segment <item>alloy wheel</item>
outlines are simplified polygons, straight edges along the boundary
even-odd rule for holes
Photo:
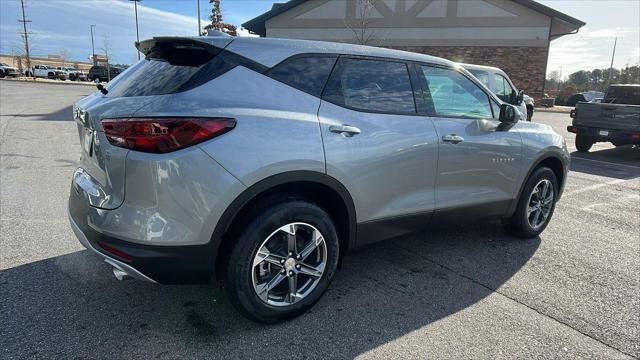
[[[529,198],[527,210],[527,220],[532,229],[537,230],[543,226],[547,220],[552,210],[554,198],[554,192],[553,185],[549,179],[542,179],[535,186]]]
[[[273,306],[288,306],[296,303],[307,297],[316,287],[322,278],[327,262],[327,247],[323,236],[318,229],[308,223],[296,222],[282,226],[269,235],[260,246],[254,257],[252,265],[252,278],[254,291],[262,301]]]

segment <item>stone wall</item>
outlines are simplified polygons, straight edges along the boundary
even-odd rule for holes
[[[426,54],[444,58],[454,61],[459,62],[498,67],[507,73],[516,87],[535,99],[537,104],[542,97],[548,54],[548,48],[544,47],[466,47],[462,46],[446,47],[442,46],[430,47],[392,47],[396,49]]]

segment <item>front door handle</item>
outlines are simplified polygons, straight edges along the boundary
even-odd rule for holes
[[[334,133],[338,133],[344,135],[342,136],[350,137],[361,133],[360,129],[356,127],[344,124],[342,125],[333,125],[329,127],[329,130]]]
[[[455,144],[457,144],[464,141],[464,138],[460,136],[454,134],[450,134],[442,137],[442,141],[445,142]]]

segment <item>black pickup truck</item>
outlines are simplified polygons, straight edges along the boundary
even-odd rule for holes
[[[640,84],[633,85],[610,85],[601,103],[579,102],[570,115],[573,120],[571,125],[567,127],[568,131],[576,134],[575,143],[577,150],[583,152],[588,152],[592,145],[597,142],[611,142],[614,146],[619,146],[631,144],[640,145]]]

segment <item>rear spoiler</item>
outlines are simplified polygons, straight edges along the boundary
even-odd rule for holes
[[[235,39],[232,37],[205,36],[207,37],[156,37],[138,42],[135,43],[135,47],[143,54],[147,56],[154,47],[161,46],[202,46],[215,53],[219,52],[231,43]]]

